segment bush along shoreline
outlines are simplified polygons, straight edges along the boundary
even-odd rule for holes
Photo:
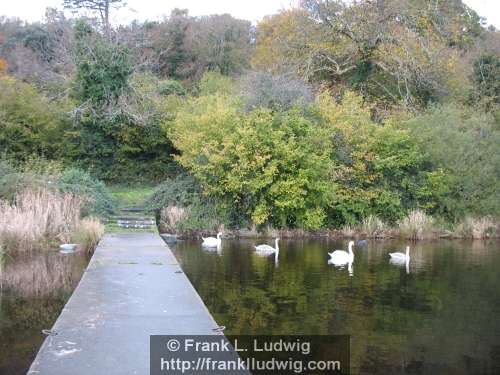
[[[302,229],[276,229],[269,225],[258,227],[254,225],[248,228],[231,228],[219,223],[211,226],[217,221],[213,218],[208,220],[209,225],[197,228],[191,226],[188,209],[174,206],[168,206],[160,211],[157,216],[159,232],[163,235],[174,235],[181,239],[191,239],[198,238],[219,232],[223,232],[223,237],[230,238],[310,238],[317,237],[340,238],[375,239],[404,239],[414,241],[448,239],[463,239],[477,240],[500,239],[500,221],[489,217],[467,217],[462,221],[454,225],[437,223],[433,218],[420,211],[412,211],[403,219],[391,226],[376,217],[370,216],[358,225],[346,225],[341,228],[335,229],[308,230]]]

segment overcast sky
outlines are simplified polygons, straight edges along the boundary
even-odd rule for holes
[[[134,19],[142,20],[157,20],[170,13],[172,8],[188,8],[190,14],[195,16],[212,14],[229,13],[238,18],[250,20],[255,23],[260,20],[263,16],[274,13],[295,3],[298,0],[128,0],[126,8],[114,13],[113,24],[127,23]],[[61,8],[62,0],[0,0],[0,15],[5,15],[11,17],[18,17],[22,19],[32,21],[42,19],[46,7],[56,7]],[[500,0],[465,0],[464,2],[475,10],[482,16],[487,18],[487,23],[492,24],[500,30]]]

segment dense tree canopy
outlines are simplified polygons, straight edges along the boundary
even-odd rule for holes
[[[158,202],[183,206],[190,213],[184,228],[215,227],[223,223],[236,226],[257,224],[314,229],[358,223],[372,215],[393,223],[415,208],[453,222],[468,215],[498,215],[500,118],[500,34],[496,29],[483,27],[483,20],[460,0],[360,0],[302,0],[295,6],[266,17],[255,26],[227,14],[193,17],[184,9],[175,9],[161,21],[134,22],[114,28],[109,22],[109,11],[124,2],[116,0],[66,0],[66,7],[95,11],[98,18],[68,18],[57,9],[48,9],[43,22],[29,23],[0,17],[0,157],[23,160],[35,155],[61,160],[65,165],[80,167],[109,182],[168,181],[178,188],[160,188]],[[195,186],[188,202],[170,197],[187,184]]]
[[[253,63],[254,67],[281,73],[293,70],[308,80],[325,82],[332,86],[344,85],[357,90],[366,97],[383,105],[402,102],[408,106],[421,106],[463,89],[463,81],[467,73],[460,64],[461,56],[483,31],[478,15],[460,1],[433,2],[432,6],[429,1],[368,1],[350,2],[344,1],[304,0],[300,8],[284,11],[261,22],[257,30],[257,43]]]

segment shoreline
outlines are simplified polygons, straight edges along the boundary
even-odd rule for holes
[[[391,240],[395,239],[410,240],[414,242],[444,240],[473,240],[477,241],[496,240],[500,240],[500,235],[489,235],[479,238],[475,238],[471,236],[461,236],[451,231],[434,231],[420,238],[412,238],[399,234],[397,227],[384,233],[375,233],[371,234],[361,231],[353,231],[347,234],[341,229],[336,229],[317,231],[309,231],[297,229],[257,231],[248,229],[228,230],[220,229],[223,234],[223,238],[250,239],[266,239],[278,237],[284,239],[328,238],[333,239],[349,239],[362,240],[366,239],[375,240]],[[215,231],[198,230],[185,231],[175,230],[173,231],[163,230],[159,227],[160,236],[164,237],[173,236],[180,240],[195,239],[215,235]]]

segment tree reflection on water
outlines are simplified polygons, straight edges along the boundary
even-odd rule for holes
[[[443,241],[418,243],[412,246],[412,258],[408,268],[390,264],[388,252],[404,249],[404,242],[373,242],[365,249],[355,249],[354,270],[352,278],[347,271],[328,265],[328,252],[345,243],[323,240],[283,241],[278,269],[272,258],[258,257],[252,250],[252,241],[226,241],[221,256],[202,253],[198,243],[185,242],[177,245],[176,254],[188,276],[219,324],[226,326],[228,334],[351,334],[351,357],[353,374],[471,374],[500,374],[500,254],[498,242],[469,242]]]
[[[14,256],[3,255],[0,264],[0,374],[18,375],[26,373],[39,347],[45,338],[40,330],[51,328],[79,280],[88,262],[88,256],[83,253],[77,253],[65,255],[54,252],[44,252],[35,254]]]

